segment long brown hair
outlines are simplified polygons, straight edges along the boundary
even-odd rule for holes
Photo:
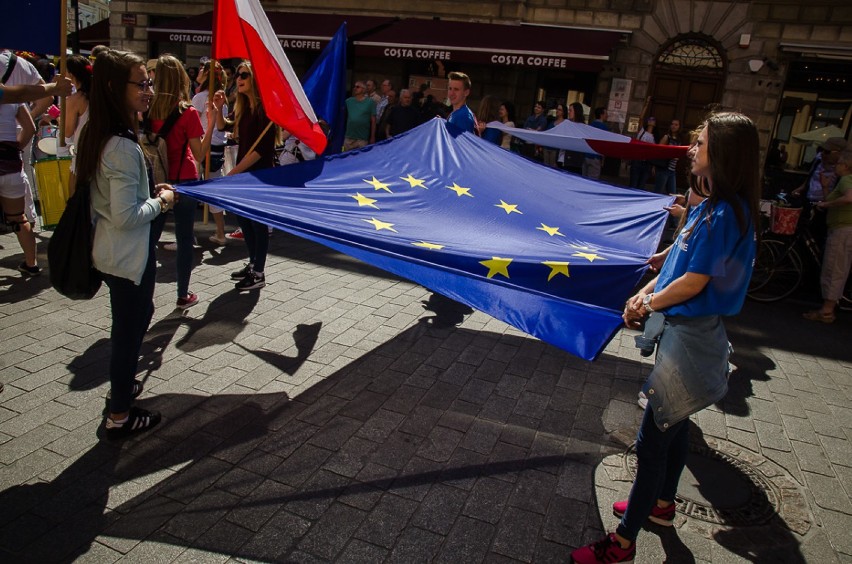
[[[750,215],[751,225],[756,229],[759,224],[760,216],[759,206],[760,202],[759,137],[757,129],[752,120],[743,114],[735,112],[724,112],[710,115],[705,122],[707,128],[711,191],[708,197],[711,210],[720,201],[725,201],[731,206],[735,214],[740,230],[743,234],[747,231],[749,222],[745,212]],[[744,213],[742,202],[749,206]]]
[[[178,104],[183,110],[191,105],[190,86],[189,78],[181,62],[175,57],[171,55],[163,55],[158,58],[155,72],[154,85],[154,96],[148,114],[149,119],[165,120]]]
[[[476,120],[483,124],[500,119],[499,118],[499,110],[501,103],[499,99],[491,95],[486,95],[481,99],[476,115]]]
[[[127,85],[132,69],[144,65],[145,61],[134,53],[115,50],[108,50],[98,55],[93,66],[91,89],[89,93],[89,118],[81,133],[78,146],[76,165],[76,172],[78,183],[92,180],[100,163],[104,147],[109,140],[120,131],[131,130],[137,134],[138,124],[134,111],[127,104]]]

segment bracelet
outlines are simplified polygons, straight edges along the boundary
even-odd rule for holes
[[[161,204],[161,213],[165,213],[168,209],[168,203],[165,198],[161,195],[159,195],[158,198],[160,200]]]

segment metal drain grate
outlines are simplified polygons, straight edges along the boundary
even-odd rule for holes
[[[766,523],[779,512],[781,496],[775,485],[755,467],[730,455],[701,444],[694,444],[690,441],[691,464],[701,464],[701,457],[717,462],[716,467],[722,466],[724,472],[730,472],[730,482],[745,484],[747,489],[744,495],[740,495],[741,501],[733,507],[715,507],[706,501],[686,496],[678,492],[676,499],[678,512],[692,518],[707,522],[729,526],[739,526],[758,525]],[[627,449],[623,458],[624,467],[635,480],[637,461],[634,444]]]

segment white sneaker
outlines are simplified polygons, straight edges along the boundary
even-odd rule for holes
[[[638,398],[637,403],[639,407],[644,411],[647,407],[648,403],[648,399],[644,392],[640,391],[638,394]]]

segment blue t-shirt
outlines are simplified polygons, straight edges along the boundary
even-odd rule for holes
[[[467,105],[464,105],[460,108],[452,112],[448,119],[448,122],[460,128],[464,131],[472,133],[475,131],[475,120],[474,115]]]
[[[751,275],[756,251],[755,233],[749,214],[747,205],[743,204],[743,212],[749,224],[745,234],[741,234],[734,210],[727,202],[720,200],[707,218],[709,200],[705,201],[690,210],[685,227],[678,236],[661,270],[654,291],[661,291],[678,278],[688,272],[711,276],[710,281],[700,293],[687,301],[664,310],[666,314],[693,317],[712,315],[733,315],[739,312],[743,304]],[[696,225],[689,238],[684,237],[692,225]]]
[[[482,138],[487,141],[489,141],[497,145],[500,145],[502,141],[502,131],[494,128],[485,128],[482,134]]]

